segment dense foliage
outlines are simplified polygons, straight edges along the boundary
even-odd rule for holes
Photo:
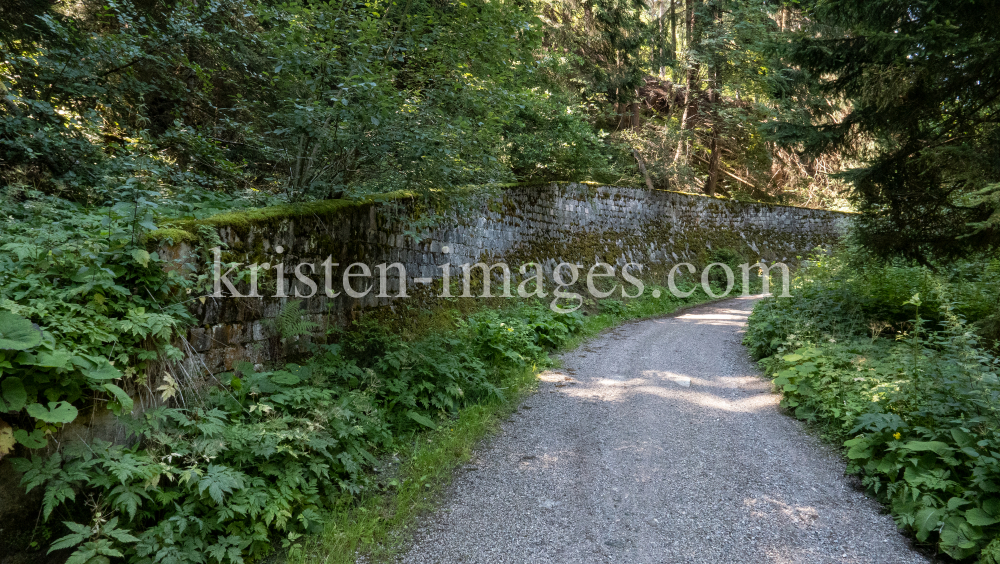
[[[404,189],[439,197],[460,184],[565,177],[614,179],[613,153],[564,93],[545,91],[544,63],[533,57],[541,36],[528,8],[517,4],[408,2],[404,5],[297,2],[274,4],[226,0],[162,2],[96,1],[3,4],[4,25],[0,27],[0,107],[0,311],[4,312],[0,330],[24,332],[22,342],[4,346],[0,414],[0,459],[17,444],[37,450],[84,408],[107,405],[117,412],[130,405],[134,389],[160,376],[151,369],[182,355],[170,342],[177,329],[192,321],[185,304],[199,297],[203,288],[197,273],[172,268],[145,242],[145,233],[176,218],[203,217],[225,209]]]
[[[988,349],[998,343],[988,318],[996,312],[995,280],[1000,268],[996,258],[942,266],[937,274],[924,267],[901,263],[878,265],[858,261],[860,257],[840,254],[819,259],[815,265],[799,273],[792,298],[771,298],[761,303],[752,314],[745,343],[764,365],[783,395],[782,405],[797,417],[818,424],[830,439],[844,445],[850,462],[849,471],[859,475],[868,491],[887,504],[898,524],[956,560],[978,556],[980,563],[1000,562],[1000,421],[1000,361]]]
[[[644,159],[658,185],[700,183],[694,161],[710,163],[708,192],[733,186],[717,174],[740,145],[741,159],[771,170],[770,145],[752,123],[768,113],[765,47],[785,26],[775,27],[775,7],[759,2],[689,3],[681,30],[676,29],[677,3],[670,3],[671,41],[665,34],[666,5],[659,3],[655,17],[642,2],[596,1],[579,5],[408,1],[403,3],[87,0],[4,4],[0,69],[0,234],[0,305],[12,325],[36,324],[40,344],[8,348],[0,408],[0,457],[16,443],[35,449],[86,406],[105,404],[119,412],[135,386],[146,384],[156,363],[179,358],[170,336],[190,320],[184,303],[200,296],[197,274],[171,268],[143,242],[145,233],[172,220],[279,202],[356,196],[404,188],[431,198],[453,197],[461,184],[558,178],[636,181]],[[649,70],[685,74],[684,102],[655,110],[643,124],[640,106]]]
[[[130,412],[135,390],[150,383],[158,364],[183,357],[172,339],[191,319],[185,304],[200,297],[205,276],[176,268],[146,244],[145,233],[176,220],[278,203],[353,198],[406,189],[425,199],[422,211],[503,182],[560,179],[627,183],[813,206],[843,207],[846,193],[859,211],[854,250],[804,270],[794,299],[764,301],[754,314],[746,342],[775,376],[787,407],[848,445],[853,470],[916,536],[954,557],[1000,561],[998,482],[995,345],[1000,329],[995,287],[1000,158],[998,132],[997,6],[990,2],[698,0],[468,1],[27,0],[0,4],[0,455],[35,451],[19,462],[29,487],[45,490],[44,518],[64,520],[69,534],[54,542],[77,562],[234,562],[266,552],[277,533],[289,544],[317,527],[325,510],[364,489],[386,488],[365,472],[393,444],[449,418],[463,405],[500,396],[499,375],[532,366],[579,330],[580,319],[533,307],[477,314],[444,335],[407,343],[367,323],[299,365],[227,374],[218,388],[186,401],[180,384],[168,380],[160,390],[170,404],[131,420],[131,442],[44,448],[86,408],[107,407],[119,416]],[[290,338],[309,329],[291,307],[275,329]],[[638,307],[611,300],[595,306],[612,315]],[[942,260],[982,252],[971,263]],[[901,257],[920,261],[882,263],[874,257]],[[218,237],[206,228],[201,246]]]
[[[125,418],[133,437],[125,444],[74,442],[52,455],[15,460],[28,488],[44,487],[43,520],[59,515],[70,533],[53,541],[51,550],[73,549],[69,562],[82,564],[98,557],[124,557],[129,562],[186,563],[243,562],[243,557],[267,554],[277,546],[291,546],[302,534],[321,530],[324,515],[354,494],[388,487],[366,472],[391,448],[422,428],[434,428],[467,404],[502,397],[500,383],[509,373],[529,369],[546,361],[548,347],[561,345],[582,327],[579,313],[560,315],[540,305],[522,307],[502,313],[487,310],[459,323],[458,328],[408,344],[373,323],[363,324],[336,345],[321,345],[305,365],[291,364],[273,371],[255,372],[248,364],[221,379],[227,383],[188,405],[147,410],[136,418]],[[167,399],[178,392],[175,387],[162,389]]]
[[[15,5],[9,25],[0,34],[6,56],[0,64],[0,173],[10,182],[25,182],[80,203],[106,206],[126,177],[144,177],[160,195],[192,204],[215,192],[250,200],[257,191],[286,200],[304,200],[401,189],[422,190],[514,180],[516,171],[538,174],[514,156],[528,146],[538,162],[554,161],[547,178],[563,175],[612,180],[608,152],[581,113],[569,111],[576,102],[557,91],[547,92],[543,63],[533,56],[541,34],[529,7],[511,3],[439,3],[416,0],[400,3],[300,2],[264,3],[224,0],[201,2],[89,1]]]
[[[789,121],[779,128],[779,137],[813,153],[832,151],[857,155],[864,164],[848,173],[855,207],[862,212],[859,233],[867,246],[884,256],[899,255],[922,259],[985,249],[1000,242],[997,220],[1000,209],[1000,129],[997,124],[1000,106],[1000,67],[995,56],[1000,38],[1000,6],[990,1],[949,2],[945,1],[837,0],[805,3],[814,23],[786,46],[790,83],[797,82],[802,112],[803,121]],[[849,111],[844,112],[840,100],[849,102]]]
[[[176,329],[190,321],[190,313],[175,297],[196,282],[175,270],[167,272],[158,254],[146,251],[137,234],[150,220],[142,206],[123,205],[100,211],[85,211],[61,198],[35,194],[32,203],[2,201],[4,242],[0,247],[0,344],[2,379],[0,398],[0,458],[9,453],[14,441],[34,450],[45,446],[53,432],[76,419],[79,410],[97,404],[119,413],[131,411],[133,387],[146,380],[148,369],[163,360],[178,360],[182,353],[170,343]]]

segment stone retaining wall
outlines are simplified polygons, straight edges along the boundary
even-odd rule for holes
[[[407,274],[406,287],[413,300],[427,295],[430,286],[413,282],[415,278],[430,278],[439,293],[443,264],[450,264],[453,282],[464,264],[506,262],[517,277],[517,267],[526,262],[539,263],[548,275],[559,262],[624,264],[630,262],[645,265],[645,277],[662,278],[674,263],[687,262],[704,265],[714,249],[730,248],[750,260],[790,261],[820,245],[832,245],[845,230],[850,214],[769,204],[740,202],[688,193],[571,183],[510,187],[498,195],[487,197],[461,212],[446,213],[434,228],[423,229],[418,239],[404,234],[411,222],[413,202],[406,199],[329,208],[319,205],[268,219],[212,222],[227,247],[222,262],[285,264],[315,263],[319,293],[304,301],[304,309],[322,329],[345,322],[367,308],[390,305],[394,298],[378,296],[378,274],[367,282],[376,288],[361,300],[343,294],[333,299],[323,295],[323,261],[331,257],[335,292],[341,290],[341,275],[349,263],[361,262],[373,267],[383,263],[403,263]],[[199,325],[189,330],[192,369],[228,370],[241,359],[259,363],[281,354],[273,345],[268,321],[277,316],[287,299],[222,297],[194,304]],[[289,296],[310,291],[295,278],[288,265],[284,285]],[[390,268],[388,295],[397,295],[399,281]],[[276,282],[272,277],[260,294],[273,296]],[[246,282],[237,287],[246,293]]]

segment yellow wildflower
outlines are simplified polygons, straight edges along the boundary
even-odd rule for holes
[[[897,432],[893,435],[894,439],[899,440],[901,437],[901,433]]]

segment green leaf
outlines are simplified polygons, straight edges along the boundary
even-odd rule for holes
[[[795,367],[794,369],[796,373],[801,374],[805,374],[807,375],[816,372],[817,368],[816,364],[812,362],[807,362]]]
[[[273,383],[281,385],[294,385],[301,382],[300,378],[291,372],[281,371],[276,371],[270,377],[270,379]]]
[[[804,357],[802,355],[798,354],[791,354],[783,356],[783,360],[786,362],[790,362],[791,363],[796,362],[803,359]]]
[[[105,362],[95,368],[81,371],[88,378],[94,380],[110,380],[120,378],[122,377],[122,373],[109,363]]]
[[[38,346],[42,340],[42,333],[39,327],[28,320],[7,311],[0,311],[0,350],[26,350]]]
[[[7,377],[0,384],[3,394],[3,399],[6,404],[6,411],[19,411],[24,408],[27,401],[27,395],[21,379],[16,377]]]
[[[976,542],[982,537],[982,533],[973,527],[964,519],[960,517],[952,517],[947,519],[940,533],[940,546],[945,553],[956,559],[963,559],[975,553]]]
[[[946,443],[938,441],[910,441],[903,445],[903,448],[915,452],[922,452],[931,451],[943,456],[951,453],[952,449]]]
[[[132,258],[138,263],[144,267],[148,267],[151,258],[149,252],[143,249],[134,249],[131,253]]]
[[[958,497],[953,497],[949,499],[947,505],[948,509],[952,511],[964,505],[967,505],[972,502]]]
[[[105,557],[99,555],[95,547],[96,543],[92,542],[88,542],[83,547],[79,548],[66,560],[65,564],[109,564],[109,560]]]
[[[916,538],[922,542],[926,541],[930,533],[938,527],[944,513],[941,509],[926,507],[919,511],[915,514],[913,527],[916,531]]]
[[[85,541],[88,537],[82,534],[72,533],[54,541],[48,551],[50,555],[53,551],[71,548],[80,544]]]
[[[420,424],[435,430],[438,426],[430,419],[425,416],[410,410],[406,414],[409,418]]]
[[[991,525],[1000,522],[1000,519],[993,517],[981,508],[973,508],[965,511],[965,516],[969,523],[974,526],[983,527]]]
[[[796,373],[792,370],[782,370],[777,373],[776,377],[773,381],[774,385],[781,386],[791,383],[790,378],[795,377]]]
[[[67,402],[63,401],[57,402],[48,402],[48,408],[38,403],[31,404],[27,406],[26,411],[30,416],[48,423],[63,424],[72,422],[78,415],[78,409]]]
[[[138,538],[130,534],[128,530],[117,528],[118,518],[113,518],[101,528],[101,533],[107,536],[109,536],[121,542],[139,542]]]
[[[134,403],[131,397],[123,390],[115,384],[108,383],[103,386],[105,390],[113,395],[117,401],[117,405],[113,404],[109,405],[109,408],[117,415],[122,415],[122,413],[131,413]]]
[[[953,428],[951,431],[952,436],[960,447],[973,447],[975,444],[975,438],[969,433],[959,428]]]
[[[68,351],[62,350],[50,352],[39,352],[36,357],[34,365],[47,368],[63,368],[72,361],[72,356]]]
[[[844,446],[848,447],[847,457],[852,459],[867,458],[871,457],[871,446],[868,440],[863,437],[859,437],[844,442]]]
[[[63,523],[66,527],[78,534],[84,535],[85,537],[89,537],[93,532],[90,527],[85,525],[73,522],[65,521]]]
[[[19,429],[14,431],[14,436],[18,443],[19,443],[30,449],[37,449],[45,447],[48,444],[44,434],[41,430],[33,430],[30,434],[25,430]]]

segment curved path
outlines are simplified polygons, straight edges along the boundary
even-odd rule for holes
[[[769,382],[760,377],[739,341],[754,300],[744,298],[703,306],[678,316],[626,324],[563,356],[563,368],[543,373],[541,387],[457,475],[440,510],[424,519],[403,562],[416,563],[760,563],[921,563],[929,560],[913,550],[878,505],[853,486],[838,455],[780,411]]]

